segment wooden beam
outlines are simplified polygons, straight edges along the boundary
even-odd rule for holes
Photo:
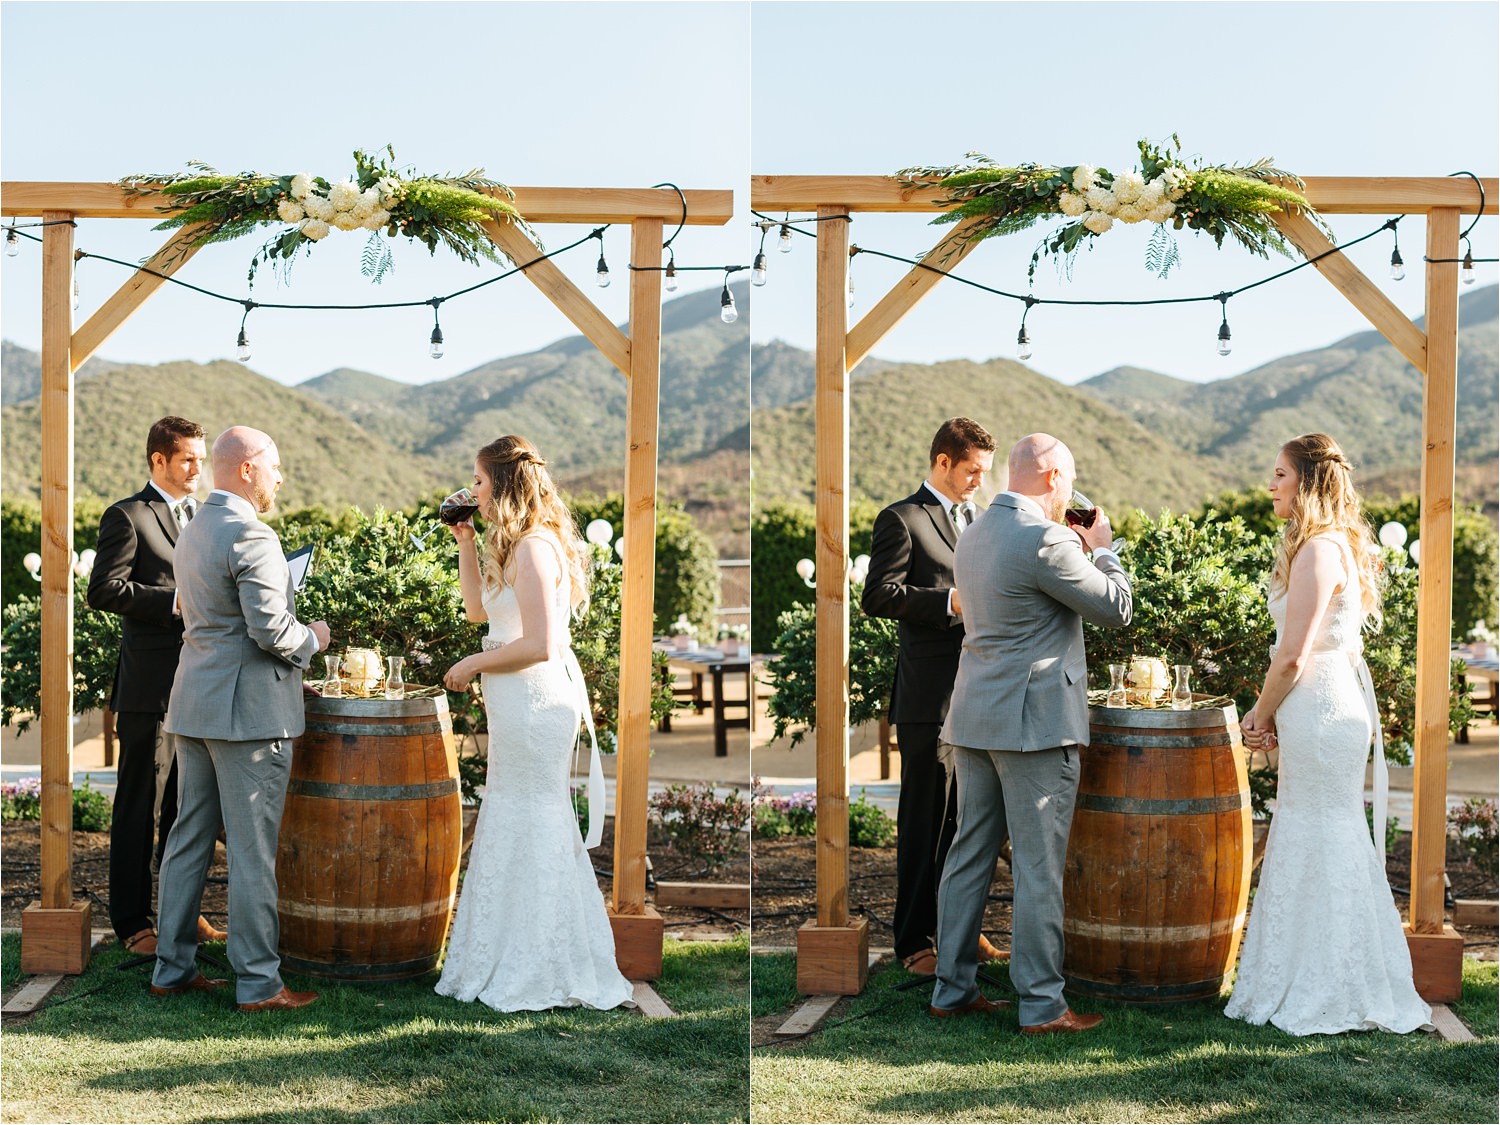
[[[628,223],[639,217],[655,217],[675,224],[682,219],[682,202],[671,189],[628,188],[515,187],[514,204],[529,223]],[[15,181],[0,183],[0,216],[35,216],[48,209],[66,210],[80,218],[145,218],[159,221],[168,211],[158,210],[159,200],[129,196],[123,188],[114,183]],[[733,217],[733,192],[729,190],[684,190],[687,206],[686,225],[724,225]]]
[[[1420,372],[1427,370],[1427,336],[1343,253],[1317,258],[1335,248],[1312,220],[1299,211],[1295,213],[1278,213],[1272,216],[1280,231],[1310,260],[1318,258],[1314,265]]]
[[[1416,684],[1416,717],[1410,919],[1414,934],[1440,934],[1443,930],[1450,658],[1458,304],[1458,264],[1428,261],[1426,272],[1426,320],[1429,362],[1423,388],[1421,497]],[[1427,257],[1431,259],[1458,258],[1460,213],[1452,208],[1434,211],[1428,217]]]
[[[764,211],[812,211],[821,206],[842,206],[858,212],[935,212],[948,209],[936,201],[940,193],[925,189],[905,187],[893,176],[804,176],[756,175],[751,177],[751,207]],[[1473,215],[1478,206],[1478,190],[1468,177],[1305,177],[1306,197],[1313,208],[1324,214],[1365,214],[1422,213],[1438,207],[1459,207],[1464,214]],[[1481,177],[1486,196],[1484,214],[1495,215],[1500,198],[1500,180]]]
[[[846,362],[851,372],[879,343],[942,279],[942,275],[922,266],[915,266],[849,331],[846,341]],[[979,242],[970,237],[979,221],[971,219],[954,226],[922,260],[942,270],[952,271]]]
[[[847,212],[840,208],[820,207],[816,265],[816,387],[815,391],[816,521],[816,693],[817,849],[816,853],[817,927],[847,926],[848,840],[848,643],[849,639],[848,552],[850,410],[846,358],[849,223],[838,219]]]
[[[654,269],[630,270],[630,362],[627,401],[628,440],[624,506],[624,545],[619,684],[619,728],[614,836],[614,868],[611,909],[620,915],[639,915],[645,911],[647,790],[650,748],[655,557],[654,552],[658,439],[662,273]],[[639,266],[660,266],[662,258],[663,221],[643,218],[632,225],[630,263]]]
[[[59,224],[43,228],[42,275],[41,489],[42,525],[40,690],[41,794],[41,907],[46,911],[72,908],[72,787],[73,603],[73,369],[69,357],[72,332],[72,302],[74,231],[65,212],[47,211],[42,220]]]
[[[133,274],[72,336],[70,360],[72,371],[76,372],[165,282],[165,278],[143,271],[148,270],[171,276],[196,254],[199,248],[190,242],[203,229],[196,225],[175,232],[155,255],[145,263],[143,269]]]
[[[489,221],[483,224],[488,235],[518,266],[533,262],[524,273],[536,286],[620,371],[628,376],[631,371],[631,341],[566,276],[551,260],[537,260],[542,253],[520,229],[510,222]]]
[[[751,886],[747,883],[657,882],[654,902],[659,906],[701,907],[744,911],[750,909],[751,897]]]

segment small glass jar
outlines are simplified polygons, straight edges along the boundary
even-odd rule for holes
[[[403,672],[404,656],[393,655],[386,658],[388,668],[384,688],[384,697],[388,700],[399,700],[405,698],[405,686]]]
[[[341,698],[343,694],[343,685],[340,677],[341,659],[337,654],[325,654],[324,658],[325,666],[325,676],[321,693],[324,697],[333,698]]]
[[[1171,707],[1175,710],[1186,710],[1191,709],[1193,702],[1193,696],[1190,685],[1191,665],[1173,665],[1174,677],[1174,684],[1171,694]]]
[[[1128,705],[1127,689],[1125,684],[1126,672],[1126,666],[1122,664],[1109,664],[1111,683],[1106,700],[1106,707],[1123,708]]]

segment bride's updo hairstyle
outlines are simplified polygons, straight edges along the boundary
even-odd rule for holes
[[[1270,584],[1273,590],[1286,590],[1293,561],[1304,544],[1316,536],[1332,533],[1343,534],[1353,551],[1365,616],[1379,624],[1382,606],[1373,536],[1352,481],[1352,465],[1334,439],[1325,433],[1310,433],[1287,442],[1281,450],[1297,474],[1298,481],[1273,568]]]
[[[570,591],[570,603],[580,615],[588,605],[587,552],[576,531],[573,520],[546,468],[547,464],[531,442],[517,435],[506,435],[480,449],[475,458],[493,483],[489,509],[481,513],[488,524],[484,540],[484,573],[486,585],[498,585],[511,569],[516,545],[525,536],[542,528],[553,533],[563,548]]]

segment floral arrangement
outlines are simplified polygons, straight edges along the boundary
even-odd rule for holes
[[[1131,660],[1127,674],[1130,702],[1142,706],[1155,706],[1157,702],[1170,687],[1171,683],[1166,663],[1160,658],[1152,656],[1135,656]]]
[[[1056,215],[1070,220],[1044,240],[1032,257],[1030,275],[1043,253],[1063,256],[1069,267],[1078,250],[1117,222],[1132,224],[1147,221],[1158,224],[1148,247],[1146,265],[1163,278],[1181,261],[1172,231],[1186,229],[1208,233],[1220,247],[1229,236],[1256,255],[1268,257],[1271,249],[1290,258],[1293,254],[1270,216],[1295,208],[1309,215],[1333,236],[1303,197],[1304,181],[1265,158],[1246,166],[1189,165],[1178,157],[1179,139],[1173,134],[1170,145],[1139,141],[1140,166],[1118,174],[1091,165],[1055,166],[1028,164],[1005,166],[980,153],[967,154],[976,163],[946,167],[912,167],[897,172],[905,186],[942,190],[953,208],[932,221],[937,225],[979,219],[972,240],[1017,233]]]
[[[716,796],[711,782],[700,785],[673,785],[650,797],[649,808],[675,850],[683,859],[700,864],[703,871],[711,872],[725,866],[741,848],[739,833],[749,826],[751,810],[736,788],[723,798]]]
[[[388,145],[382,158],[354,151],[355,172],[345,180],[333,181],[307,173],[276,175],[248,172],[229,176],[202,162],[189,161],[187,173],[133,174],[118,182],[133,196],[160,196],[166,201],[158,209],[174,213],[154,229],[163,230],[203,225],[191,245],[198,246],[239,238],[266,223],[282,222],[286,227],[267,241],[253,257],[248,275],[252,284],[260,262],[282,263],[288,271],[294,256],[335,231],[370,231],[362,259],[362,273],[378,283],[393,267],[392,251],[380,236],[415,238],[435,253],[441,243],[468,263],[508,261],[484,231],[482,223],[497,218],[508,219],[536,238],[514,206],[512,191],[477,168],[460,175],[420,175],[396,168],[394,152]]]
[[[1449,834],[1458,841],[1471,860],[1481,871],[1492,876],[1497,872],[1497,858],[1500,854],[1500,829],[1497,825],[1497,809],[1495,801],[1482,798],[1471,798],[1459,806],[1449,810],[1447,817]]]

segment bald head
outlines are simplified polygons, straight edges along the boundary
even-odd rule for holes
[[[225,431],[215,440],[212,452],[215,487],[242,496],[253,504],[258,512],[267,513],[274,507],[275,494],[282,482],[278,451],[272,438],[263,432],[247,426],[234,426]]]
[[[1060,470],[1070,483],[1075,475],[1075,466],[1072,454],[1064,444],[1053,436],[1043,433],[1035,433],[1022,438],[1011,449],[1008,459],[1009,488],[1024,495],[1037,496],[1054,490],[1050,475],[1053,470]]]

